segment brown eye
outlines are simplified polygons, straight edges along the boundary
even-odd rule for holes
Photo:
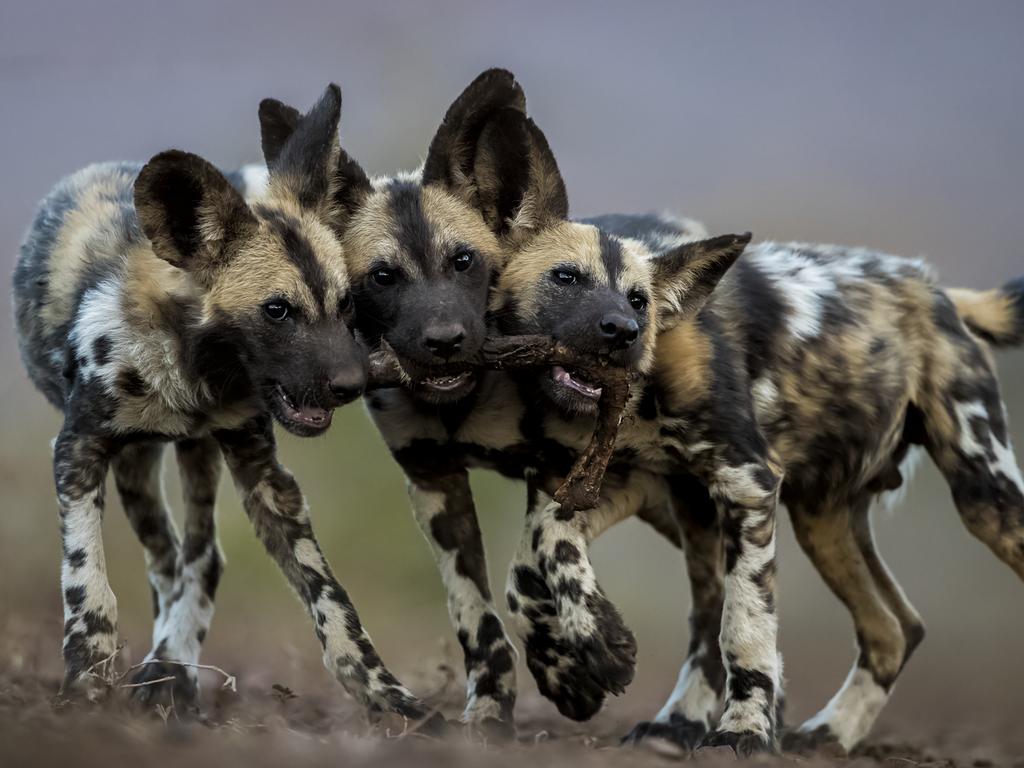
[[[456,253],[452,260],[455,271],[462,272],[468,270],[474,261],[474,256],[471,250],[463,249]]]
[[[386,268],[379,268],[371,272],[371,277],[375,283],[381,286],[389,286],[394,284],[397,278],[396,274],[393,270]]]
[[[632,308],[639,313],[644,311],[648,305],[648,299],[643,294],[638,291],[632,291],[628,296],[628,300]]]
[[[263,306],[264,314],[271,320],[275,322],[280,322],[284,320],[289,316],[291,308],[288,303],[282,300],[272,300],[267,302]]]
[[[570,286],[576,284],[578,280],[578,273],[572,270],[564,268],[560,268],[552,271],[552,277],[554,281],[562,285]]]

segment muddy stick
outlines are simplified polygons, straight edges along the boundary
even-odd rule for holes
[[[629,393],[630,373],[624,369],[613,366],[606,359],[582,353],[544,336],[500,336],[486,339],[479,360],[471,362],[469,366],[495,370],[507,370],[556,365],[569,366],[586,372],[590,380],[602,387],[602,393],[594,432],[588,445],[579,456],[554,497],[568,512],[596,506],[604,476],[613,451],[618,429]],[[410,381],[391,348],[386,346],[371,355],[368,390],[409,385]]]

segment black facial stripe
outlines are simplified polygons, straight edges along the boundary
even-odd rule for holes
[[[299,232],[300,226],[298,220],[279,211],[260,207],[257,213],[266,219],[283,243],[286,255],[297,267],[303,280],[309,289],[317,305],[333,316],[334,311],[326,307],[326,294],[329,281],[323,266],[318,259],[310,242]]]
[[[422,207],[422,189],[418,184],[399,182],[391,185],[389,189],[389,203],[394,224],[393,234],[409,257],[426,271],[432,261],[433,245],[433,234]]]
[[[608,277],[608,284],[613,287],[617,287],[624,268],[624,261],[621,241],[609,235],[603,231],[599,231],[599,245],[601,257]]]

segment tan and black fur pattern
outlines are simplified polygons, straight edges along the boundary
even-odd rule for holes
[[[754,417],[784,478],[780,490],[801,544],[827,582],[853,613],[861,653],[844,687],[824,710],[787,737],[787,746],[801,748],[832,740],[849,749],[866,735],[885,702],[900,669],[923,636],[923,626],[879,556],[872,538],[869,509],[874,499],[902,483],[901,466],[911,446],[923,445],[944,473],[968,528],[1023,577],[1024,487],[1010,445],[1002,403],[985,339],[1005,345],[1019,343],[1024,320],[1024,280],[989,292],[941,291],[923,264],[859,249],[766,243],[751,248],[724,279],[699,316],[661,334],[657,344],[655,374],[625,422],[618,445],[642,467],[655,466],[662,451],[691,461],[707,451],[708,413],[746,388],[751,394]],[[677,473],[667,487],[681,529],[673,538],[684,542],[694,590],[691,648],[675,692],[654,722],[639,725],[630,738],[660,735],[691,747],[720,702],[724,672],[733,679],[728,648],[725,671],[718,664],[716,637],[705,628],[729,606],[715,552],[725,550],[725,574],[751,531],[732,531],[728,516],[708,514],[708,495],[691,482],[679,489]],[[646,419],[658,424],[660,448],[649,453],[639,428]],[[758,574],[753,582],[769,590],[771,570]],[[541,632],[551,632],[546,621],[534,621]],[[735,402],[730,413],[743,412]]]
[[[560,177],[551,175],[546,142],[524,113],[526,99],[511,73],[490,69],[478,77],[450,107],[429,148],[423,167],[415,172],[371,180],[344,152],[339,158],[336,228],[341,235],[353,288],[358,330],[371,345],[388,344],[398,355],[411,378],[409,388],[379,391],[367,399],[374,416],[380,403],[391,403],[405,415],[396,421],[376,420],[389,445],[403,445],[408,431],[435,420],[439,413],[460,413],[473,406],[481,381],[465,364],[477,356],[487,330],[485,319],[490,293],[512,245],[547,224],[549,217],[565,214],[565,192]],[[438,466],[413,454],[395,453],[406,474],[415,517],[436,556],[448,594],[448,605],[466,660],[468,703],[463,719],[490,732],[509,733],[515,696],[514,653],[491,599],[481,539],[464,465]],[[288,137],[295,110],[279,104],[261,112],[267,160],[275,155],[275,144]]]
[[[640,514],[684,546],[695,582],[694,638],[675,694],[655,722],[640,725],[632,736],[666,735],[686,744],[728,742],[742,751],[773,747],[782,673],[775,647],[774,584],[774,512],[780,495],[796,510],[801,499],[852,504],[898,484],[902,453],[922,437],[913,428],[921,413],[941,414],[966,396],[971,416],[1004,424],[986,353],[920,264],[859,250],[797,245],[759,245],[710,293],[735,255],[701,264],[685,230],[659,217],[600,217],[598,227],[566,223],[561,209],[542,226],[511,241],[492,302],[491,322],[506,333],[545,332],[570,343],[621,354],[621,335],[602,328],[605,312],[625,317],[639,286],[663,288],[662,296],[643,295],[641,312],[626,360],[648,374],[631,403],[601,507],[564,521],[546,498],[590,433],[593,403],[550,373],[533,380],[496,374],[479,377],[473,396],[434,410],[402,395],[375,394],[370,409],[397,458],[414,478],[413,503],[433,525],[436,552],[462,579],[446,577],[455,625],[493,615],[487,587],[466,588],[467,575],[483,573],[475,516],[463,481],[437,481],[461,477],[467,466],[489,466],[512,476],[531,477],[531,514],[509,581],[509,606],[526,644],[528,663],[542,690],[569,716],[584,718],[596,711],[606,692],[620,691],[632,675],[633,640],[594,580],[585,552],[591,538],[624,516]],[[885,691],[894,678],[889,656],[866,651],[834,714],[824,713],[812,729],[849,745],[861,737],[881,706],[862,678]],[[882,602],[900,630],[902,654],[919,640],[919,622],[873,549],[865,516],[850,513],[850,534],[875,582]],[[993,428],[991,438],[976,436],[972,451],[996,457],[979,476],[996,491],[984,509],[1007,508],[1013,520],[1019,482],[1006,459],[1005,429]],[[964,318],[977,334],[1007,340],[1019,333],[1020,287],[999,291],[998,323],[983,316],[990,305],[974,294],[974,313],[963,303]],[[480,645],[504,650],[496,620],[486,619]],[[975,530],[995,531],[992,514],[976,513]],[[470,532],[465,549],[447,535],[455,527]],[[811,551],[823,535],[810,531],[800,538]],[[462,633],[470,666],[481,658]],[[995,546],[1010,558],[1014,533]],[[713,734],[711,718],[724,698],[725,710]],[[827,575],[828,557],[814,561]],[[952,446],[957,430],[949,428],[945,440]],[[868,423],[884,428],[857,434]]]
[[[368,706],[417,717],[422,711],[415,699],[383,666],[342,586],[335,580],[314,538],[305,501],[291,474],[276,461],[271,420],[302,436],[324,432],[334,408],[361,395],[366,380],[367,352],[353,334],[351,285],[334,225],[340,91],[333,84],[307,116],[299,117],[270,170],[264,194],[245,202],[246,178],[227,178],[201,158],[179,151],[162,152],[143,167],[121,164],[94,165],[62,181],[43,202],[23,244],[13,282],[19,344],[30,378],[65,417],[54,447],[54,470],[60,508],[63,561],[65,692],[99,693],[99,667],[110,662],[116,648],[117,604],[106,578],[101,530],[104,479],[109,466],[130,522],[145,550],[155,612],[153,646],[136,682],[173,676],[173,701],[183,708],[196,705],[196,669],[160,661],[196,663],[213,615],[213,598],[224,565],[214,528],[215,493],[223,454],[259,537],[301,597],[316,625],[327,665],[350,692]],[[162,495],[161,444],[174,442],[185,492],[185,535],[178,534]],[[136,687],[139,699],[170,698],[171,685]]]
[[[467,251],[489,270],[488,285],[494,286],[495,267],[504,265],[501,280],[512,286],[517,273],[529,280],[529,265],[545,264],[544,275],[561,266],[595,278],[595,292],[580,284],[585,312],[560,332],[580,344],[640,367],[650,367],[657,329],[670,327],[679,315],[695,311],[745,241],[737,237],[673,251],[655,263],[643,242],[606,236],[596,226],[569,223],[563,183],[543,135],[524,114],[521,92],[508,73],[491,71],[478,78],[450,108],[420,174],[371,182],[359,171],[363,189],[340,226],[353,279],[367,275],[356,296],[360,327],[369,322],[368,336],[387,341],[414,372],[415,392],[383,391],[369,397],[370,410],[410,480],[410,494],[419,524],[436,552],[449,595],[449,609],[466,654],[469,698],[465,719],[476,724],[509,723],[514,700],[513,653],[493,606],[465,468],[474,464],[493,466],[520,477],[540,460],[532,441],[542,433],[546,397],[539,392],[526,400],[536,406],[524,423],[532,425],[524,436],[518,418],[510,432],[504,418],[490,418],[482,403],[507,403],[509,414],[522,402],[521,382],[499,375],[466,375],[457,366],[463,353],[471,355],[482,336],[468,322],[480,323],[485,293],[449,277],[456,259]],[[542,688],[566,713],[582,719],[594,713],[608,691],[620,691],[632,676],[632,637],[594,582],[582,586],[580,611],[565,603],[567,671],[549,683],[538,673]],[[748,490],[755,469],[742,466],[718,483],[727,499],[736,496],[734,516],[742,517],[752,505],[766,520],[768,538],[759,557],[771,558],[775,480],[769,468],[769,489]],[[540,327],[552,306],[493,306],[492,324],[501,329]],[[438,323],[456,327],[459,346],[433,350],[422,332]],[[558,456],[539,464],[548,482],[567,466],[576,447],[548,441]],[[769,689],[755,712],[738,699],[730,711],[739,726],[774,708],[774,693]],[[567,521],[554,515],[547,525],[552,552],[566,553],[561,530],[585,524],[586,517]],[[766,621],[770,650],[757,659],[775,685],[774,618]],[[581,690],[570,682],[573,675],[597,677]],[[592,400],[561,403],[592,413]],[[582,422],[576,431],[583,438],[590,428]],[[660,301],[662,313],[646,310]],[[351,164],[343,165],[343,175],[354,173]],[[764,469],[765,456],[751,462]]]

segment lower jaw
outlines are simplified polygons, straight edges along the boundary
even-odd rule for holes
[[[298,422],[279,415],[275,413],[275,419],[288,433],[301,437],[314,437],[324,434],[330,426],[331,420],[327,420],[321,425],[312,425],[305,422]]]
[[[542,387],[549,399],[563,412],[575,416],[588,416],[598,414],[598,401],[587,397],[569,388],[559,384],[547,378],[543,380]]]
[[[438,389],[422,383],[415,387],[414,391],[417,397],[425,401],[438,404],[451,403],[461,400],[470,394],[474,389],[476,384],[475,379],[470,379],[466,382],[458,386],[451,389]]]
[[[323,421],[318,423],[296,420],[289,416],[284,406],[275,400],[271,402],[270,409],[274,420],[289,433],[301,437],[311,437],[318,436],[326,432],[332,423],[332,414],[329,410],[327,416]]]

